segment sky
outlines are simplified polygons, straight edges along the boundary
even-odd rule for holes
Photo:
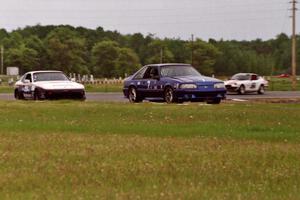
[[[4,28],[10,31],[20,27],[22,28],[28,25],[51,25],[68,24],[74,26],[81,26],[94,29],[100,26],[107,30],[116,30],[123,34],[129,34],[139,32],[145,35],[149,34],[153,34],[157,37],[164,38],[180,38],[186,40],[191,39],[192,33],[195,37],[207,40],[211,38],[218,40],[221,39],[228,40],[232,39],[239,40],[251,40],[259,38],[265,40],[276,37],[279,33],[291,34],[290,4],[290,0],[0,0],[0,28]],[[300,19],[296,24],[300,26]]]

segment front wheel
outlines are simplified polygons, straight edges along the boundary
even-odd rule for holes
[[[138,103],[142,101],[142,98],[138,96],[138,94],[136,88],[132,87],[130,87],[128,93],[128,98],[131,103]]]
[[[245,94],[246,90],[245,91],[245,86],[243,85],[241,85],[239,89],[238,93],[242,95]]]
[[[265,89],[263,85],[262,85],[259,87],[258,94],[264,94],[265,93]]]
[[[164,92],[164,99],[168,104],[176,102],[175,101],[174,92],[172,88],[171,87],[167,87]]]

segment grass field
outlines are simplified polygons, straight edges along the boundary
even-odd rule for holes
[[[291,87],[292,84],[291,79],[287,78],[272,78],[269,82],[269,90],[274,91],[290,91],[292,90]],[[299,91],[300,91],[300,86],[299,82],[300,84],[299,80],[297,86],[296,90]]]
[[[178,105],[154,104],[146,103],[137,105],[123,104],[67,101],[39,102],[26,101],[18,102],[2,102],[0,104],[0,199],[94,199],[98,198],[113,199],[300,199],[300,104],[222,104],[218,106],[211,106],[204,104]]]

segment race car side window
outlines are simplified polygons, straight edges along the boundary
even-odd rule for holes
[[[158,69],[156,66],[150,66],[146,71],[143,78],[146,79],[153,79],[151,78],[155,77],[159,76]]]
[[[26,79],[29,80],[31,82],[32,82],[32,78],[30,73],[26,75],[24,79],[25,81]]]
[[[148,68],[149,67],[145,67],[143,68],[135,75],[134,79],[143,79],[145,72]]]
[[[251,80],[258,80],[257,75],[251,75]]]

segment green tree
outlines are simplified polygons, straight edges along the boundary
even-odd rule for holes
[[[80,38],[75,31],[68,29],[70,28],[60,27],[55,29],[49,33],[46,39],[46,46],[49,58],[49,68],[54,69],[62,70],[68,73],[72,72],[77,73],[88,73],[89,69],[87,68],[87,64],[85,59],[87,51],[86,52],[85,40],[84,38]]]
[[[7,38],[6,36],[3,40],[2,38],[2,43],[6,49],[15,48],[16,48],[22,44],[23,43],[23,39],[22,35],[17,32],[12,32],[12,34],[11,32]]]
[[[140,63],[139,59],[137,55],[132,49],[126,48],[120,48],[119,51],[119,53],[116,65],[116,75],[124,77],[125,74],[130,75],[136,71],[140,68]]]
[[[147,64],[156,63],[161,63],[162,60],[162,63],[166,63],[173,62],[174,60],[174,56],[167,46],[163,41],[157,39],[148,44],[147,51],[147,57],[146,62]]]
[[[30,36],[24,40],[26,47],[35,50],[37,53],[37,60],[38,64],[34,66],[33,67],[34,70],[42,70],[47,68],[48,62],[47,50],[46,49],[43,42],[35,35],[32,35]]]
[[[38,61],[38,52],[33,49],[26,47],[26,45],[24,43],[17,48],[10,48],[7,53],[7,55],[5,58],[5,62],[7,66],[16,66],[20,67],[20,71],[22,72],[26,72],[32,70],[39,64]]]
[[[214,73],[215,73],[214,69],[213,67],[216,62],[217,58],[220,54],[221,53],[215,46],[211,44],[198,39],[193,44],[189,43],[188,47],[191,53],[193,50],[193,66],[197,69],[202,73],[206,75],[210,75]],[[191,63],[191,59],[188,59],[187,62]]]
[[[119,55],[119,47],[118,43],[111,41],[103,41],[98,43],[93,47],[92,52],[92,56],[93,72],[94,72],[96,76],[107,77],[111,77],[115,75],[116,67],[116,63],[118,59]]]

